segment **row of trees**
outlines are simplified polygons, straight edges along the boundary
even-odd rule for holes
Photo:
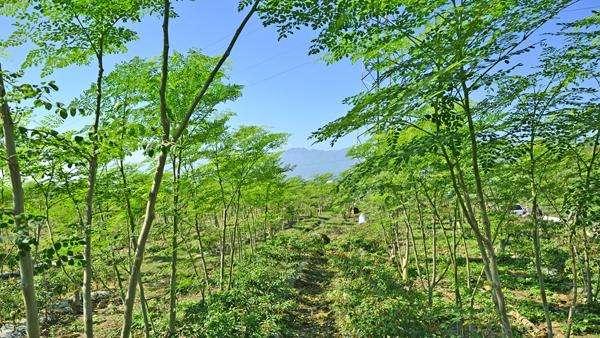
[[[554,28],[552,21],[577,1],[445,1],[428,2],[400,1],[363,1],[267,2],[272,10],[263,14],[266,23],[276,25],[283,37],[303,26],[311,26],[319,31],[310,52],[327,54],[331,63],[346,58],[362,62],[373,75],[374,81],[365,92],[347,99],[350,109],[346,115],[315,132],[317,141],[334,140],[356,131],[367,131],[372,139],[352,151],[363,162],[347,173],[346,182],[361,195],[374,197],[383,214],[388,240],[402,276],[407,279],[407,268],[412,254],[420,277],[430,296],[447,271],[439,268],[439,248],[443,247],[454,268],[456,306],[462,314],[462,287],[478,288],[469,281],[459,281],[456,265],[461,236],[474,238],[504,337],[512,333],[498,262],[498,242],[504,246],[513,229],[507,226],[512,205],[525,202],[534,209],[528,224],[535,250],[535,268],[549,336],[553,334],[544,281],[546,268],[541,258],[540,242],[552,232],[570,251],[572,292],[567,331],[570,335],[573,313],[579,301],[578,288],[582,282],[586,303],[596,302],[598,292],[593,283],[598,264],[596,228],[599,220],[598,162],[600,127],[598,67],[600,51],[598,43],[599,13]],[[542,208],[560,218],[560,224],[548,225],[538,211]],[[414,240],[419,228],[423,247]]]
[[[300,204],[290,199],[306,186],[299,180],[288,181],[277,151],[285,142],[287,135],[272,133],[256,126],[244,126],[234,130],[228,124],[231,114],[217,112],[216,105],[240,97],[242,86],[229,84],[223,67],[242,31],[258,7],[260,1],[240,2],[239,9],[247,12],[222,56],[209,57],[196,50],[172,54],[169,48],[169,21],[175,14],[169,1],[64,1],[14,1],[0,6],[2,14],[12,17],[15,30],[1,47],[10,48],[26,44],[29,49],[22,68],[40,67],[45,77],[60,68],[93,65],[97,72],[96,82],[78,98],[69,103],[54,102],[52,92],[59,90],[55,82],[25,83],[22,72],[0,71],[4,147],[2,151],[2,245],[4,249],[2,267],[11,267],[18,257],[29,337],[40,336],[38,305],[40,291],[58,296],[72,290],[80,276],[82,291],[82,309],[86,336],[93,337],[92,287],[108,274],[114,274],[124,306],[122,337],[131,335],[134,305],[138,289],[146,335],[150,335],[151,321],[141,271],[146,245],[158,212],[160,226],[171,226],[168,335],[177,335],[176,318],[178,252],[189,252],[194,242],[186,235],[195,234],[202,270],[203,295],[214,289],[213,265],[207,265],[205,254],[218,247],[218,290],[231,287],[236,257],[296,217]],[[119,64],[108,75],[104,68],[105,55],[124,52],[137,35],[130,24],[154,12],[163,17],[163,50],[160,58],[147,60],[136,58]],[[67,280],[60,280],[59,292],[49,292],[47,280],[58,268]],[[87,123],[79,130],[63,131],[70,121]],[[210,242],[203,232],[219,229],[217,243]],[[8,195],[13,197],[12,210],[6,208]],[[2,309],[18,316],[21,312],[8,308]],[[43,121],[37,126],[31,121],[42,117]],[[129,282],[123,284],[123,270]],[[196,258],[192,260],[196,272]]]

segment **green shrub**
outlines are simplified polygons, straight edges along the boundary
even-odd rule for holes
[[[293,287],[293,283],[299,272],[301,259],[317,242],[318,237],[310,236],[293,231],[287,231],[257,248],[255,255],[246,257],[235,269],[234,284],[231,289],[212,294],[203,302],[182,303],[183,311],[182,333],[186,336],[203,337],[248,336],[278,336],[291,334],[294,320],[294,313],[297,309],[297,292]]]
[[[348,254],[339,254],[332,257],[332,263],[338,271],[339,278],[335,279],[332,285],[333,289],[329,294],[338,327],[342,335],[379,337],[390,336],[414,337],[442,335],[447,336],[451,325],[455,323],[453,310],[452,306],[446,306],[443,301],[437,302],[435,307],[429,307],[426,302],[426,298],[423,293],[408,289],[403,285],[394,267],[389,264],[383,257],[369,253],[354,251]]]

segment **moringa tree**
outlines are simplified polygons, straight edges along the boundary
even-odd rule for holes
[[[596,302],[599,286],[595,293],[592,278],[593,265],[599,266],[598,261],[593,259],[593,236],[590,232],[593,225],[599,218],[598,182],[600,177],[597,169],[600,155],[600,103],[600,75],[598,71],[600,47],[597,37],[600,31],[600,13],[593,10],[590,16],[563,25],[562,30],[557,35],[566,41],[561,47],[549,46],[544,56],[543,73],[549,77],[568,78],[573,82],[564,90],[566,97],[553,107],[549,115],[550,132],[554,135],[548,145],[552,152],[552,157],[555,162],[571,163],[571,169],[564,173],[570,181],[569,188],[562,197],[563,207],[559,211],[564,221],[570,221],[569,241],[572,269],[572,299],[568,317],[566,335],[571,335],[574,314],[578,300],[578,257],[581,252],[583,263],[583,286],[587,304],[592,305]],[[578,248],[578,242],[582,242],[582,247]],[[555,195],[551,192],[547,195]]]
[[[151,227],[155,217],[155,208],[164,173],[165,166],[171,146],[178,142],[183,133],[187,130],[190,120],[209,91],[214,81],[218,76],[223,65],[229,56],[239,37],[248,22],[257,9],[261,0],[253,1],[248,12],[235,32],[225,52],[203,82],[198,84],[200,88],[182,114],[182,118],[172,131],[171,127],[172,121],[169,113],[170,109],[167,99],[167,93],[169,73],[169,20],[172,13],[170,0],[164,0],[162,9],[163,21],[162,27],[163,31],[163,45],[162,49],[159,94],[159,107],[162,136],[157,164],[147,203],[143,224],[141,228],[128,286],[124,312],[124,318],[121,333],[121,337],[125,338],[130,336],[134,302],[136,291],[136,284],[138,280],[146,244]],[[246,8],[247,3],[241,3],[240,9]]]
[[[461,208],[477,238],[480,251],[484,261],[486,277],[492,286],[492,294],[504,335],[511,337],[512,333],[500,281],[493,242],[492,226],[485,194],[485,180],[482,176],[480,160],[480,136],[493,109],[477,103],[476,99],[483,89],[493,89],[494,82],[512,70],[511,59],[528,51],[530,37],[562,9],[570,5],[573,1],[538,0],[525,3],[514,1],[499,3],[454,0],[431,2],[399,0],[382,3],[377,1],[316,1],[289,0],[285,1],[266,1],[260,14],[265,24],[277,26],[281,37],[286,37],[299,27],[309,26],[318,31],[309,53],[326,53],[327,60],[333,62],[346,58],[361,62],[378,77],[368,91],[346,101],[353,106],[347,115],[321,128],[315,135],[317,140],[336,139],[358,129],[368,126],[373,130],[416,128],[438,136],[438,150],[446,155],[447,169],[452,174]],[[465,138],[470,163],[466,166],[459,160],[455,140]],[[466,174],[473,175],[472,190]]]
[[[10,40],[14,42],[30,41],[35,46],[28,53],[24,63],[25,67],[42,65],[42,75],[46,75],[58,68],[63,68],[72,65],[88,65],[94,58],[97,63],[96,95],[96,104],[92,111],[93,119],[89,133],[91,148],[88,157],[88,185],[86,199],[85,223],[83,224],[85,244],[84,256],[86,262],[83,279],[83,311],[86,336],[93,337],[93,327],[91,298],[92,276],[92,232],[94,209],[94,194],[98,167],[99,147],[99,136],[104,68],[104,55],[125,52],[127,43],[136,38],[136,33],[125,26],[128,22],[140,20],[144,10],[153,4],[152,0],[91,1],[69,0],[37,0],[29,2],[26,8],[15,16],[15,29]]]
[[[34,85],[18,82],[22,74],[3,71],[0,65],[0,112],[3,128],[3,141],[5,150],[6,162],[11,183],[13,202],[13,208],[9,219],[5,224],[4,220],[1,225],[12,224],[16,235],[15,244],[18,249],[19,263],[21,282],[21,287],[25,304],[28,336],[36,338],[40,336],[40,330],[34,280],[34,268],[31,255],[31,246],[37,246],[36,236],[31,234],[29,227],[30,215],[25,212],[25,195],[23,185],[23,179],[20,162],[24,160],[23,152],[18,152],[17,137],[17,128],[19,127],[15,121],[25,123],[20,119],[29,114],[37,106],[44,106],[52,108],[53,104],[44,98],[45,94],[58,89],[54,83],[45,83],[41,85]],[[5,217],[5,210],[0,210],[0,215]],[[9,104],[13,105],[12,109]]]
[[[266,166],[273,161],[267,161],[270,157],[272,152],[282,146],[288,137],[284,134],[271,133],[259,127],[253,126],[244,126],[232,132],[226,131],[213,143],[206,146],[204,151],[205,157],[209,162],[207,173],[218,183],[218,198],[222,213],[221,224],[219,289],[223,291],[225,284],[225,271],[226,265],[225,258],[227,229],[230,224],[231,213],[234,209],[234,225],[230,253],[229,287],[231,287],[232,279],[233,256],[235,251],[235,241],[237,233],[240,202],[244,187],[250,183],[259,179],[261,173],[268,176],[276,175],[275,171],[266,169],[277,169],[277,166]]]

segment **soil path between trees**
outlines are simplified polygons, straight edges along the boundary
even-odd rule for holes
[[[297,334],[301,337],[325,337],[340,336],[336,329],[335,320],[330,306],[330,302],[327,297],[327,293],[334,274],[329,264],[325,250],[319,249],[305,259],[302,263],[302,268],[299,275],[293,286],[299,291],[298,300],[299,306],[297,322],[299,327]],[[320,234],[324,241],[326,242],[330,239],[320,231],[318,225],[312,232]]]

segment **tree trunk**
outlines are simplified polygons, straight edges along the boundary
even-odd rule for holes
[[[457,231],[458,213],[455,207],[455,213],[454,218],[452,222],[453,226],[452,231],[452,247],[451,256],[453,271],[454,284],[455,302],[459,315],[457,326],[457,333],[461,336],[463,336],[464,329],[463,326],[463,314],[462,301],[459,284],[459,278],[457,262],[457,250],[458,246],[457,235],[456,233]]]
[[[126,209],[129,226],[129,242],[128,251],[131,259],[131,252],[135,250],[136,245],[135,230],[135,221],[131,205],[131,192],[129,188],[125,171],[124,166],[124,160],[122,157],[119,161],[119,170],[124,188]]]
[[[270,185],[267,185],[266,193],[265,197],[264,208],[264,227],[267,227],[268,231],[269,237],[272,237],[273,235],[272,230],[270,225],[268,225],[268,215],[269,209],[268,204],[269,198],[269,191]]]
[[[584,291],[586,295],[586,305],[592,305],[595,301],[593,290],[592,273],[590,263],[589,252],[590,250],[586,224],[585,220],[582,224],[582,230],[581,230],[583,242],[583,272]]]
[[[187,112],[183,122],[179,126],[171,138],[170,124],[166,96],[168,73],[169,41],[169,21],[171,5],[169,0],[163,0],[163,21],[162,25],[163,37],[162,60],[161,76],[159,93],[160,101],[160,114],[163,136],[158,163],[154,176],[152,187],[149,194],[144,219],[139,238],[128,286],[121,337],[126,338],[130,337],[133,311],[133,305],[142,262],[146,244],[155,215],[155,207],[163,176],[166,162],[171,145],[176,142],[187,127],[190,118],[197,108],[221,68],[229,56],[236,42],[247,23],[258,7],[260,0],[256,0],[250,10],[244,18],[234,34],[225,52],[194,99]]]
[[[487,251],[487,255],[489,260],[489,275],[493,290],[495,294],[498,313],[502,326],[503,334],[508,337],[512,337],[512,332],[506,309],[505,301],[500,282],[496,259],[496,255],[491,240],[491,225],[487,211],[487,207],[483,191],[483,185],[480,173],[479,165],[478,148],[472,113],[470,107],[469,94],[467,86],[463,79],[461,85],[463,93],[463,105],[468,123],[469,135],[471,150],[471,161],[473,173],[475,180],[476,195],[479,206],[480,215],[484,227],[485,237],[483,243]]]
[[[411,224],[410,215],[409,217],[408,211],[405,204],[403,200],[400,200],[405,220],[405,224],[407,228],[407,235],[410,239],[410,243],[408,243],[412,248],[416,271],[417,271],[417,275],[422,281],[423,279],[420,268],[420,261],[417,248],[416,242]]]
[[[586,305],[592,305],[595,301],[595,299],[593,291],[592,274],[590,263],[589,252],[590,251],[587,231],[588,219],[576,218],[581,221],[583,248],[583,252],[584,272],[583,276],[584,288],[586,295]],[[600,139],[600,131],[597,131],[594,141],[590,163],[586,165],[586,170],[585,189],[590,190],[590,178],[595,164],[595,160],[597,156]]]
[[[250,209],[250,217],[251,221],[248,225],[248,231],[250,239],[250,247],[251,255],[255,254],[254,253],[254,249],[256,241],[256,220],[253,209]]]
[[[137,248],[137,244],[135,236],[135,222],[130,200],[131,194],[124,168],[124,160],[122,157],[119,162],[119,168],[121,176],[125,194],[126,209],[129,225],[129,257],[131,260],[131,251],[135,251]],[[148,317],[147,303],[142,282],[142,278],[141,274],[138,280],[138,286],[140,290],[140,300],[142,311],[142,315],[144,323],[144,329],[145,337],[149,338],[151,326]],[[123,299],[125,303],[125,298],[123,298]]]
[[[401,265],[402,269],[402,278],[404,282],[408,282],[408,267],[410,251],[410,234],[408,226],[406,226],[405,236],[404,249],[404,253],[402,259]]]
[[[415,191],[415,200],[417,204],[418,216],[420,229],[422,238],[421,242],[422,242],[424,258],[426,279],[427,294],[428,298],[428,303],[430,307],[433,305],[433,282],[435,277],[431,276],[429,264],[429,254],[427,248],[426,240],[425,227],[423,217],[423,212],[421,206],[421,202],[418,196],[418,191]]]
[[[459,163],[455,148],[453,146],[453,152],[458,162],[452,163],[445,148],[442,148],[442,153],[445,159],[452,181],[452,185],[454,190],[457,195],[457,199],[461,209],[471,229],[473,230],[482,259],[483,265],[483,269],[482,273],[485,273],[487,279],[492,285],[492,299],[501,318],[503,330],[506,336],[506,327],[505,322],[508,323],[508,317],[500,315],[503,312],[506,316],[506,311],[502,312],[497,293],[497,278],[493,278],[494,270],[497,275],[497,269],[492,269],[492,263],[495,268],[495,254],[493,263],[489,257],[490,252],[488,248],[492,248],[492,254],[494,253],[491,239],[485,236],[481,231],[474,212],[473,204],[469,195],[469,190],[465,182],[464,175]],[[473,291],[471,299],[471,307],[473,307],[475,293]],[[476,283],[473,289],[480,283]],[[506,321],[504,321],[503,317],[506,317]],[[485,231],[487,233],[492,231]],[[456,172],[454,171],[456,166]]]
[[[567,321],[567,328],[565,334],[566,338],[569,338],[571,335],[573,318],[575,310],[577,304],[578,290],[578,279],[577,256],[577,251],[575,241],[575,235],[576,233],[575,228],[573,224],[569,238],[569,242],[570,252],[572,264],[572,298],[571,303],[568,314]]]
[[[118,289],[120,298],[122,303],[126,302],[125,301],[125,297],[123,285],[121,275],[117,265],[117,260],[114,253],[117,249],[113,247],[110,248],[111,254],[111,263],[117,282]]]
[[[210,293],[209,275],[208,274],[205,257],[202,242],[200,229],[198,220],[198,216],[196,213],[195,218],[195,227],[198,239],[198,244],[201,257],[201,260],[204,277],[205,291],[206,292]]]
[[[233,271],[234,259],[236,239],[239,222],[239,212],[241,192],[238,190],[237,198],[235,214],[234,225],[231,244],[230,255],[229,273],[228,278],[228,288],[232,288],[233,276]]]
[[[168,334],[171,338],[176,336],[176,307],[177,265],[178,236],[179,208],[179,180],[181,164],[181,157],[178,162],[177,156],[173,156],[172,166],[173,182],[173,217],[172,248],[171,267],[170,284],[169,307],[169,330]]]
[[[171,5],[169,0],[164,0],[163,5],[163,21],[162,25],[163,35],[163,41],[161,75],[159,92],[160,102],[160,116],[163,135],[160,154],[158,158],[158,164],[155,172],[151,189],[148,197],[144,219],[144,222],[139,234],[137,246],[129,280],[124,312],[124,318],[121,333],[121,338],[129,338],[131,331],[131,326],[136,289],[136,284],[139,283],[141,267],[145,250],[145,247],[150,230],[155,217],[155,208],[162,181],[164,174],[164,170],[171,144],[170,139],[170,122],[167,111],[168,111],[166,95],[168,76],[169,30],[168,32]]]
[[[100,48],[97,56],[98,62],[98,68],[96,88],[96,101],[94,123],[92,126],[92,153],[88,165],[88,188],[86,196],[86,222],[84,228],[84,256],[85,264],[83,276],[82,294],[83,298],[83,311],[85,331],[87,338],[93,338],[93,312],[91,298],[92,276],[92,259],[91,246],[93,218],[93,205],[98,162],[98,153],[99,149],[98,142],[98,135],[101,111],[102,87],[103,74],[104,70],[103,65],[103,39],[101,36],[100,41]]]
[[[392,258],[397,267],[398,271],[402,276],[403,283],[407,281],[404,277],[405,277],[403,272],[404,268],[401,261],[400,254],[400,241],[398,231],[398,219],[397,215],[393,221],[392,219],[392,233],[393,237],[391,242],[393,250]],[[385,228],[382,223],[383,232],[385,238]]]
[[[577,207],[574,221],[571,227],[569,242],[572,265],[572,273],[573,277],[572,286],[572,302],[570,306],[567,321],[567,328],[565,336],[569,338],[572,330],[572,322],[577,302],[578,291],[577,290],[578,285],[577,250],[575,239],[576,238],[577,226],[581,223],[585,223],[585,220],[581,220],[581,215],[584,207],[581,201]],[[589,188],[590,179],[592,171],[593,170],[598,148],[600,144],[600,131],[596,133],[596,134],[592,151],[592,155],[589,166],[587,168],[585,188]],[[586,282],[584,276],[584,287]],[[584,233],[584,237],[588,235]],[[583,228],[585,232],[585,227],[583,227]]]
[[[124,318],[121,334],[121,338],[129,338],[131,331],[131,326],[136,289],[136,285],[139,283],[141,266],[142,264],[145,248],[151,226],[155,216],[155,207],[162,180],[165,165],[168,154],[168,148],[164,145],[158,159],[158,165],[155,173],[152,187],[148,198],[144,220],[137,242],[137,247],[135,253],[134,259],[128,284],[127,294],[125,303]]]
[[[14,124],[6,98],[6,92],[4,82],[4,75],[0,64],[0,96],[1,108],[0,112],[2,116],[4,139],[5,146],[13,197],[13,203],[14,223],[17,233],[19,242],[29,238],[28,220],[24,217],[24,206],[25,202],[21,174],[15,142]],[[21,279],[21,287],[25,304],[27,327],[27,333],[30,338],[36,338],[40,336],[40,330],[37,306],[35,294],[34,276],[34,272],[29,243],[19,246],[19,263]]]
[[[530,179],[532,199],[532,205],[533,239],[535,258],[536,271],[540,288],[540,295],[547,327],[547,334],[548,338],[553,338],[553,333],[552,322],[550,316],[546,293],[543,273],[542,268],[540,237],[540,226],[538,218],[539,205],[538,204],[538,192],[535,175],[536,169],[536,164],[534,150],[534,141],[535,129],[532,122],[530,123],[531,133],[529,149],[530,165]]]
[[[221,227],[220,248],[220,257],[219,261],[220,265],[219,284],[219,291],[222,291],[224,286],[225,257],[226,234],[228,210],[224,208],[223,213],[223,218]]]

